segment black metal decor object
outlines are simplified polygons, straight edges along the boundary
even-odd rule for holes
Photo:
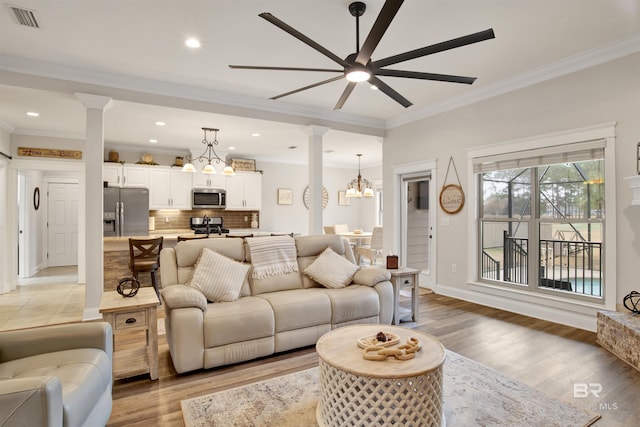
[[[136,278],[132,277],[125,277],[120,280],[116,289],[118,293],[124,297],[132,297],[136,295],[140,287],[140,283]]]
[[[624,297],[623,301],[623,305],[629,310],[635,314],[635,315],[640,314],[640,292],[636,291],[632,291]]]

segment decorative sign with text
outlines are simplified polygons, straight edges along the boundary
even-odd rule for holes
[[[40,148],[18,147],[17,152],[18,156],[37,157],[57,158],[78,160],[82,159],[82,151],[76,150],[68,150],[54,149]]]

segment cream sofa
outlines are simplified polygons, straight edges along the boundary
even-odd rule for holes
[[[59,325],[20,330],[0,332],[0,426],[94,427],[106,425],[112,410],[112,328],[107,322],[91,322]]]
[[[249,273],[237,300],[232,302],[211,303],[196,289],[186,285],[190,280],[200,253],[205,246],[227,257],[246,263],[251,263],[250,249],[242,238],[213,238],[179,242],[176,247],[163,249],[160,258],[161,281],[167,338],[174,367],[178,373],[235,363],[315,344],[319,337],[336,327],[360,323],[373,323],[390,324],[393,316],[393,290],[389,272],[381,268],[365,267],[357,271],[350,285],[339,289],[327,289],[302,273],[327,247],[354,263],[354,258],[349,243],[337,235],[296,236],[295,246],[299,271],[256,279]]]

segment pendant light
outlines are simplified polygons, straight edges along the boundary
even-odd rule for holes
[[[218,146],[217,135],[219,129],[203,127],[204,136],[202,143],[206,145],[206,148],[202,155],[194,158],[187,156],[187,161],[182,168],[182,172],[196,173],[196,169],[193,164],[194,160],[198,160],[200,162],[208,162],[202,170],[202,174],[216,174],[217,172],[212,164],[212,161],[226,165],[222,170],[221,174],[229,176],[235,175],[235,172],[233,168],[215,152],[214,145]],[[213,140],[207,140],[207,132],[212,132],[214,135]]]
[[[354,197],[358,198],[365,197],[373,197],[374,193],[372,184],[368,179],[362,178],[360,170],[360,163],[362,154],[357,154],[358,158],[358,173],[357,178],[353,179],[347,186],[346,197]]]

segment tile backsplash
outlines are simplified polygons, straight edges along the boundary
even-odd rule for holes
[[[213,209],[197,209],[193,210],[149,210],[150,217],[155,218],[155,230],[190,229],[190,217],[202,217],[206,215],[209,217],[222,217],[224,227],[229,228],[250,228],[250,225],[253,213],[257,213],[259,222],[259,211],[229,211]]]

